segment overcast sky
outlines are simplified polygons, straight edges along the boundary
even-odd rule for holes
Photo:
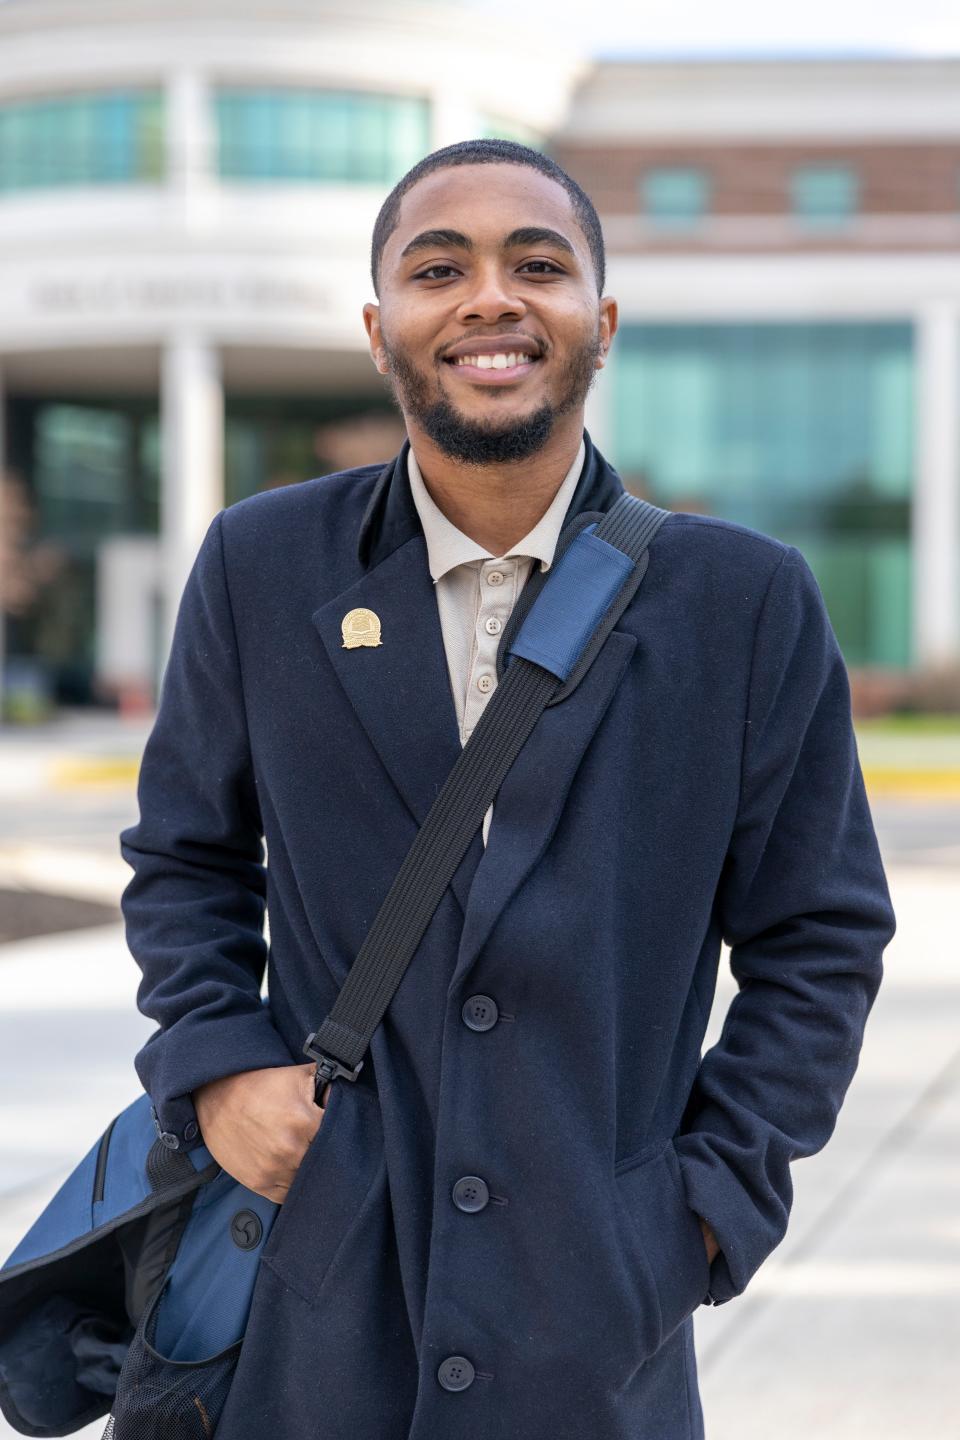
[[[555,33],[561,30],[581,48],[594,55],[907,54],[960,56],[960,0],[793,0],[655,0],[550,0],[550,4],[524,5],[521,0],[466,0],[485,11],[521,18],[525,25]]]

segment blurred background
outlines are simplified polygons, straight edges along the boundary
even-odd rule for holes
[[[798,1168],[790,1233],[741,1298],[696,1317],[702,1388],[710,1438],[960,1436],[960,1409],[946,1385],[960,1339],[960,981],[957,976],[960,814],[960,16],[954,4],[809,3],[794,15],[744,0],[554,6],[528,15],[513,3],[442,0],[0,0],[0,1259],[114,1113],[139,1092],[131,1057],[154,1027],[136,1011],[137,969],[125,946],[117,899],[128,877],[116,835],[136,817],[135,782],[184,581],[212,515],[247,495],[395,454],[403,425],[368,356],[362,321],[372,223],[387,189],[425,152],[461,138],[504,135],[552,153],[592,196],[602,219],[622,329],[588,406],[588,430],[632,491],[670,508],[725,516],[798,546],[817,575],[849,669],[860,754],[900,923],[856,1078],[830,1147]],[[706,1044],[715,1040],[734,986],[725,971]]]

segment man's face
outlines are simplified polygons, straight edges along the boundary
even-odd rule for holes
[[[580,409],[616,329],[616,303],[610,298],[598,299],[595,274],[587,242],[566,191],[556,181],[531,168],[510,164],[482,164],[440,169],[417,183],[402,199],[399,223],[384,247],[380,276],[380,304],[364,306],[364,316],[377,368],[389,376],[407,423],[423,430],[444,453],[465,463],[486,464],[522,459],[544,446],[558,417]]]

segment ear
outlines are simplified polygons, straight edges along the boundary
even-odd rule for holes
[[[388,373],[389,365],[385,349],[383,345],[380,324],[380,309],[378,304],[368,301],[363,307],[363,314],[364,324],[368,335],[371,356],[378,371],[382,374]]]
[[[600,302],[599,352],[596,364],[597,369],[603,369],[614,336],[618,327],[618,306],[616,300],[610,296],[604,296]]]

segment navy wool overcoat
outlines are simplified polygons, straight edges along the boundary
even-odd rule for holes
[[[895,921],[858,761],[845,667],[814,576],[798,549],[733,522],[676,511],[653,538],[646,576],[579,683],[543,714],[499,791],[486,850],[479,827],[402,980],[355,1083],[340,1078],[268,1237],[219,1440],[694,1440],[704,1434],[693,1341],[693,1312],[737,1298],[785,1234],[792,1202],[791,1162],[825,1146],[854,1073]],[[262,492],[220,511],[209,525],[187,581],[138,784],[139,821],[120,833],[121,854],[134,870],[121,899],[130,949],[143,973],[136,1003],[158,1026],[134,1061],[163,1127],[196,1144],[191,1090],[227,1073],[306,1062],[301,1045],[326,1016],[422,821],[461,749],[423,531],[407,484],[406,444],[396,460]],[[565,519],[607,511],[624,485],[587,438],[587,459]],[[716,1044],[701,1053],[724,941],[738,987]],[[357,606],[381,618],[381,646],[344,648],[340,622]],[[722,1250],[710,1265],[697,1215],[710,1223]]]

